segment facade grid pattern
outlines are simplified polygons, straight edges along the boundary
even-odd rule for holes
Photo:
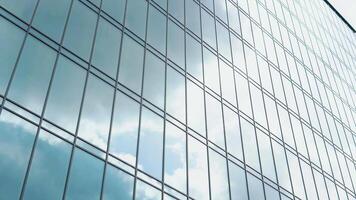
[[[248,199],[265,200],[286,199],[345,199],[352,200],[356,198],[356,36],[323,0],[67,0],[66,0],[0,0],[0,199]]]

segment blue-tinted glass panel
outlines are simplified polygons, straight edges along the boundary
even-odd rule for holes
[[[248,198],[247,187],[246,182],[246,178],[245,171],[240,167],[236,165],[231,162],[229,162],[229,171],[230,181],[231,195],[231,199],[243,200],[247,200]]]
[[[224,125],[226,137],[226,143],[228,152],[230,153],[237,158],[241,160],[243,160],[242,144],[241,139],[240,129],[239,118],[237,114],[233,111],[227,107],[224,106],[224,120],[225,124]]]
[[[119,158],[130,164],[134,166],[136,159],[136,150],[138,130],[139,120],[139,104],[132,99],[120,92],[117,92],[116,97],[115,107],[112,126],[110,146],[110,152]]]
[[[15,75],[12,83],[10,89],[8,97],[23,106],[31,110],[36,113],[40,113],[42,109],[48,87],[51,75],[55,60],[55,52],[45,45],[32,37],[28,37],[19,61]]]
[[[40,1],[39,5],[37,9],[35,17],[33,22],[33,26],[56,41],[59,42],[61,38],[63,31],[65,23],[70,6],[70,0],[56,1],[58,0],[43,0],[45,1]]]
[[[144,82],[143,91],[143,97],[155,105],[163,109],[164,100],[164,96],[165,74],[165,65],[163,61],[151,53],[147,51],[146,53],[145,64]]]
[[[209,45],[213,48],[216,49],[216,42],[215,25],[214,20],[213,16],[212,16],[205,11],[206,10],[201,9],[202,21],[202,30],[203,40]]]
[[[134,180],[133,177],[122,171],[110,165],[107,165],[107,166],[104,185],[103,192],[103,199],[106,200],[113,200],[118,199],[127,200],[132,199],[133,184]]]
[[[214,151],[210,149],[209,152],[209,164],[211,191],[211,199],[224,200],[224,199],[228,200],[229,198],[229,191],[228,178],[226,162],[226,158],[225,158],[219,154]]]
[[[178,65],[182,68],[184,68],[184,33],[182,29],[173,22],[169,20],[168,27],[168,39],[167,43],[168,47],[167,51],[167,55],[174,63]]]
[[[209,199],[209,181],[208,177],[207,154],[207,150],[205,145],[193,138],[189,136],[188,141],[188,156],[189,188],[189,193],[192,198],[197,199]]]
[[[25,190],[24,199],[36,199],[40,200],[53,199],[60,199],[63,193],[65,182],[67,172],[71,149],[71,145],[67,143],[53,135],[47,132],[41,130],[34,154]]]
[[[187,113],[188,117],[187,122],[188,120],[188,126],[189,126],[200,134],[204,136],[205,136],[205,122],[204,101],[204,96],[202,89],[193,83],[189,81],[187,83]]]
[[[56,70],[48,100],[45,113],[45,118],[49,120],[71,132],[74,133],[76,128],[79,111],[80,104],[82,96],[84,85],[85,75],[85,71],[73,62],[66,58],[62,56],[60,56],[58,61]]]
[[[236,107],[236,92],[234,76],[234,69],[227,65],[226,63],[221,60],[220,60],[219,65],[220,63],[221,86],[222,94],[222,95],[224,99],[228,101]]]
[[[186,37],[186,68],[187,72],[202,82],[203,80],[202,75],[203,77],[202,66],[202,57],[201,44],[196,40],[194,38],[187,34]]]
[[[246,163],[252,167],[256,170],[259,171],[260,169],[259,161],[259,157],[257,148],[257,144],[255,132],[253,125],[247,121],[243,118],[240,118],[241,124],[241,129],[243,141],[245,156]]]
[[[102,3],[102,10],[109,14],[112,17],[119,22],[122,23],[124,15],[125,6],[126,0],[103,0]]]
[[[104,162],[79,149],[75,149],[70,173],[68,178],[69,178],[68,182],[66,195],[65,199],[72,200],[96,200],[100,199],[100,195],[102,179],[103,172]]]
[[[203,49],[204,63],[204,68],[205,84],[211,89],[218,94],[220,94],[219,77],[219,72],[217,56],[214,54],[209,50],[205,48]]]
[[[31,151],[35,135],[37,128],[31,124],[6,111],[2,111],[0,119],[0,178],[0,199],[18,199],[20,195],[22,185]]]
[[[227,28],[219,23],[219,22],[216,23],[217,27],[217,31],[218,49],[219,53],[223,55],[226,59],[231,60],[231,52],[230,48],[229,33]]]
[[[287,163],[284,150],[282,146],[278,143],[273,141],[272,143],[273,147],[273,152],[274,154],[276,167],[279,184],[283,187],[289,190],[291,190],[290,176],[289,175]]]
[[[121,58],[119,72],[119,82],[120,82],[130,89],[139,94],[140,94],[141,90],[141,86],[143,63],[143,47],[132,39],[126,35],[124,35],[122,47]]]
[[[100,18],[99,21],[98,30],[96,36],[92,64],[114,79],[116,78],[116,75],[118,64],[119,51],[121,39],[121,31],[116,28],[103,18]]]
[[[184,19],[184,1],[174,0],[168,0],[168,12],[179,21],[183,23]]]
[[[139,168],[157,179],[161,180],[162,176],[162,168],[163,134],[163,122],[162,118],[145,108],[143,108],[142,113],[141,125],[140,130],[140,141],[138,161]]]
[[[200,29],[200,16],[198,13],[200,12],[199,7],[199,5],[193,0],[186,0],[185,2],[186,22],[186,26],[198,36],[200,37],[201,32]]]
[[[149,12],[148,21],[147,36],[147,40],[149,44],[159,51],[164,54],[165,53],[166,45],[166,18],[164,14],[163,14],[154,7],[150,5]]]
[[[97,14],[84,5],[78,1],[74,1],[66,31],[64,41],[64,46],[78,55],[83,59],[88,60],[90,55],[93,38],[97,19]]]
[[[85,97],[84,98],[83,110],[82,110],[79,128],[78,132],[78,136],[102,149],[106,150],[109,131],[111,111],[112,110],[113,94],[114,91],[112,87],[106,84],[106,83],[91,75],[90,75],[88,80]]]
[[[207,129],[208,139],[214,143],[222,148],[224,148],[225,143],[224,136],[224,131],[222,115],[221,102],[216,99],[210,95],[206,93],[206,105],[207,125]]]
[[[136,34],[143,39],[144,39],[145,35],[146,23],[147,3],[147,1],[143,0],[127,0],[126,22],[126,26],[132,31]]]
[[[227,24],[227,12],[225,0],[221,0],[217,1],[214,1],[215,7],[214,5],[215,11],[215,15],[220,19]]]
[[[24,35],[23,31],[22,31],[14,25],[9,22],[3,18],[0,18],[0,41],[1,45],[0,52],[0,61],[1,65],[0,70],[0,95],[4,94],[13,69],[17,58]]]
[[[35,0],[2,0],[1,2],[1,6],[8,10],[25,21],[28,22],[30,21],[31,17],[33,14],[36,4],[37,1]]]
[[[264,199],[264,193],[262,184],[261,180],[260,180],[254,176],[248,173],[247,174],[248,185],[249,195],[249,199],[252,200],[259,200]]]
[[[139,180],[137,180],[136,187],[136,199],[139,200],[160,200],[161,198],[161,191],[160,191],[152,186],[151,186],[144,182]]]
[[[185,115],[186,111],[185,110],[186,101],[185,96],[186,96],[185,91],[185,80],[184,76],[172,68],[171,67],[167,67],[167,72],[166,93],[166,111],[175,118],[184,123],[186,118]]]
[[[171,186],[179,190],[184,193],[186,192],[186,137],[185,132],[170,123],[166,122],[165,141],[165,162],[164,160],[165,168],[165,182]]]
[[[273,188],[270,186],[266,184],[264,184],[265,190],[265,192],[266,200],[278,200],[280,199],[278,191]]]
[[[275,169],[274,164],[273,156],[271,146],[270,140],[268,136],[263,132],[257,129],[257,136],[258,142],[262,168],[262,173],[270,179],[276,181]]]

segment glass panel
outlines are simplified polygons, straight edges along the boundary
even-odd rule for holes
[[[113,88],[108,85],[94,76],[90,75],[87,84],[86,95],[84,99],[83,109],[82,111],[78,133],[78,136],[97,146],[102,149],[106,150],[110,123],[110,119],[112,107],[113,95]]]
[[[208,139],[212,142],[224,149],[225,145],[224,138],[224,131],[221,106],[221,102],[215,99],[215,98],[208,94],[206,94],[206,107],[207,123]]]
[[[231,61],[231,54],[230,47],[229,34],[228,30],[222,25],[218,22],[216,22],[217,27],[217,31],[218,49],[219,53],[224,56],[227,60]],[[220,2],[222,2],[221,0]]]
[[[170,14],[181,22],[183,23],[184,17],[184,1],[178,0],[169,0],[168,3],[168,10]]]
[[[20,195],[22,184],[23,178],[24,178],[34,139],[37,128],[31,124],[3,110],[1,114],[0,121],[0,166],[0,199],[18,199]]]
[[[66,195],[65,199],[72,200],[84,200],[99,199],[100,195],[104,162],[79,149],[75,149],[72,166],[71,167],[71,172],[68,178],[68,182]]]
[[[291,191],[291,186],[289,173],[288,169],[287,162],[285,155],[284,148],[278,143],[274,141],[272,141],[273,149],[275,160],[275,161],[279,183],[281,186],[290,191]]]
[[[248,186],[249,194],[249,199],[252,200],[259,200],[264,199],[264,193],[262,184],[261,180],[260,180],[254,176],[249,173],[247,173]]]
[[[203,136],[205,136],[205,119],[204,104],[204,100],[203,93],[202,89],[193,83],[189,81],[187,83],[187,107],[188,125],[193,129]]]
[[[226,142],[227,148],[229,153],[230,153],[237,158],[241,160],[243,160],[242,146],[241,140],[240,127],[238,115],[227,107],[224,106],[224,120],[225,124]]]
[[[18,52],[20,49],[21,44],[23,40],[24,34],[21,30],[14,25],[9,22],[4,18],[0,18],[0,43],[2,44],[2,48],[0,48],[0,61],[1,65],[0,70],[0,95],[4,94],[14,66],[18,55]]]
[[[119,78],[118,80],[130,89],[139,94],[140,94],[141,88],[142,75],[143,61],[143,47],[128,36],[124,35],[123,41],[123,45],[121,54],[121,58],[119,72]]]
[[[183,75],[182,75],[172,68],[168,66],[167,68],[166,97],[166,111],[171,115],[182,122],[185,123],[185,103],[186,99],[185,88],[185,79]]]
[[[194,38],[187,34],[186,35],[186,68],[187,72],[202,82],[203,82],[203,77],[202,79],[203,74],[202,69],[202,59],[201,44],[197,42]]]
[[[213,0],[201,0],[202,4],[206,6],[209,10],[213,12],[213,8],[214,4],[213,6]]]
[[[33,22],[33,26],[56,41],[59,42],[63,31],[70,5],[70,0],[59,1],[55,0],[48,0],[44,1],[40,1],[39,5],[37,9],[35,17]]]
[[[259,171],[260,169],[259,161],[259,157],[257,147],[255,131],[253,125],[251,124],[243,118],[240,118],[241,126],[241,132],[242,132],[244,148],[246,163],[252,167],[256,170]]]
[[[76,128],[79,111],[84,85],[84,80],[86,74],[84,70],[68,59],[62,56],[60,56],[58,60],[55,76],[52,83],[51,89],[48,100],[44,117],[71,132],[74,133]]]
[[[32,37],[29,37],[27,40],[20,58],[15,75],[8,94],[9,98],[15,101],[21,105],[31,110],[36,113],[40,113],[42,109],[49,83],[55,59],[55,52],[48,47],[43,44]]]
[[[127,4],[126,23],[126,27],[128,28],[136,34],[143,39],[144,39],[145,35],[146,23],[147,3],[147,1],[139,0],[127,0]]]
[[[93,37],[94,35],[96,22],[97,18],[97,14],[84,5],[78,1],[74,1],[70,17],[65,34],[64,45],[66,47],[70,50],[77,54],[84,59],[88,60],[90,55]]]
[[[240,12],[241,28],[242,26],[241,30],[242,28],[243,39],[250,43],[252,46],[253,44],[253,40],[251,28],[250,20],[245,14],[241,13]]]
[[[242,41],[236,37],[232,34],[231,35],[231,44],[233,60],[234,65],[236,66],[243,71],[246,72],[245,64],[244,53],[243,48]]]
[[[259,73],[256,59],[256,55],[254,51],[249,47],[246,44],[245,47],[245,55],[247,68],[248,74],[248,76],[258,83],[260,83],[259,78]]]
[[[119,22],[122,23],[124,15],[125,3],[127,2],[124,0],[103,0],[102,3],[102,9],[112,17]]]
[[[225,0],[220,0],[218,1],[214,1],[215,7],[215,15],[220,19],[227,24],[227,12],[225,2]]]
[[[44,199],[42,200],[51,199],[61,199],[64,188],[70,155],[71,149],[71,145],[58,138],[53,135],[41,130],[34,154],[34,155],[25,190],[24,199]]]
[[[229,1],[227,1],[227,5],[229,21],[229,26],[237,33],[241,35],[241,30],[239,20],[239,16],[238,9]]]
[[[248,82],[246,78],[242,77],[240,74],[236,73],[235,74],[235,79],[236,81],[238,101],[239,109],[247,115],[252,117],[252,113],[250,99],[250,95],[248,86]]]
[[[217,56],[207,49],[205,48],[203,49],[204,61],[204,68],[205,84],[211,89],[218,94],[220,94],[219,79],[219,72]]]
[[[195,139],[189,136],[188,141],[188,162],[189,170],[188,168],[189,176],[189,193],[192,198],[197,199],[209,199],[209,183],[208,174],[207,157],[207,153],[206,146],[199,142]]]
[[[107,168],[105,178],[103,193],[103,199],[108,200],[113,200],[118,199],[127,200],[132,199],[132,195],[134,179],[133,177],[118,169],[110,165],[107,165]]]
[[[200,12],[199,7],[199,5],[193,0],[186,0],[185,2],[186,22],[186,26],[191,30],[198,36],[200,37],[201,33],[200,28],[200,15],[196,14]]]
[[[149,12],[148,22],[147,35],[147,40],[149,44],[150,44],[159,51],[164,54],[165,53],[166,45],[166,17],[154,7],[150,5]]]
[[[307,177],[305,178],[304,179],[305,187],[307,194],[307,198],[310,199],[317,199],[317,197],[315,185],[312,176],[313,178],[313,175],[310,166],[303,161],[301,161],[301,166],[303,177]]]
[[[116,79],[116,77],[118,62],[119,53],[121,38],[121,31],[116,28],[103,18],[100,18],[94,47],[94,51],[93,55],[92,64],[114,79]]]
[[[247,191],[246,180],[245,172],[243,169],[236,165],[231,162],[229,162],[229,169],[230,181],[231,195],[231,199],[246,200],[248,199],[248,195]]]
[[[2,0],[1,2],[1,6],[5,8],[27,22],[31,21],[30,20],[36,5],[37,0]]]
[[[266,116],[264,106],[262,91],[258,88],[256,87],[252,84],[250,84],[251,98],[253,106],[254,119],[261,125],[265,127],[267,127]]]
[[[139,200],[160,200],[161,198],[161,191],[153,187],[142,181],[138,180],[137,179],[136,188],[136,199]]]
[[[151,53],[147,51],[146,50],[145,67],[143,93],[143,97],[162,109],[163,109],[164,100],[164,96],[165,72],[165,66],[164,62],[157,57],[155,56]]]
[[[218,199],[220,200],[225,199],[229,199],[229,190],[228,179],[226,162],[226,158],[220,155],[214,151],[210,149],[209,152],[210,166],[209,164],[210,169],[210,173],[211,193],[211,199]]]
[[[274,164],[273,156],[271,147],[270,138],[263,132],[258,129],[257,130],[257,134],[259,149],[261,161],[262,169],[263,174],[269,178],[274,181],[276,181],[275,169]]]
[[[287,153],[288,163],[291,175],[292,185],[293,183],[293,188],[295,195],[302,199],[303,199],[307,198],[305,197],[303,181],[302,176],[299,165],[299,161],[296,155],[295,155],[288,151],[286,151]],[[304,177],[307,178],[312,178],[310,177]]]
[[[163,179],[162,178],[162,169],[163,135],[163,122],[162,118],[145,108],[143,108],[142,113],[141,125],[140,130],[140,142],[138,160],[138,164],[140,169],[146,172],[159,180]]]
[[[213,48],[216,49],[216,42],[215,27],[214,18],[203,9],[201,9],[202,21],[202,30],[203,40],[209,45]]]
[[[165,182],[169,185],[179,190],[184,193],[186,192],[186,137],[185,132],[170,123],[166,122],[165,143]]]
[[[220,64],[221,80],[221,86],[223,98],[230,102],[232,104],[236,107],[237,107],[236,102],[236,91],[235,89],[233,69],[224,62],[220,60]]]
[[[184,68],[184,31],[173,22],[169,20],[168,25],[168,39],[167,43],[168,47],[167,52],[168,50],[167,55],[174,63],[178,65],[182,68]]]
[[[121,92],[117,91],[112,127],[110,149],[109,151],[119,158],[130,164],[134,166],[136,159],[136,152],[137,140],[139,121],[139,104]]]
[[[265,188],[265,190],[266,200],[278,200],[280,199],[278,191],[273,188],[270,186],[266,184],[264,184]]]

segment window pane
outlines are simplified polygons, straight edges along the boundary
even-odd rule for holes
[[[122,23],[124,14],[125,4],[126,1],[124,0],[103,0],[102,3],[102,9],[112,17],[119,22]]]
[[[139,104],[121,92],[117,91],[112,127],[110,149],[109,151],[119,158],[130,164],[134,166],[136,159],[136,151],[138,130],[139,120]]]
[[[133,177],[118,169],[110,165],[107,165],[107,168],[105,178],[103,193],[103,199],[108,200],[113,200],[117,199],[128,200],[132,199],[132,195],[134,178]]]
[[[143,61],[143,47],[128,36],[124,35],[123,41],[123,45],[121,55],[120,67],[119,72],[119,82],[123,83],[126,86],[130,89],[139,94],[140,94],[141,88],[142,75]]]
[[[169,0],[168,3],[168,9],[169,13],[179,21],[183,23],[184,17],[184,1],[178,0]]]
[[[166,17],[154,7],[150,5],[149,11],[147,36],[147,40],[149,44],[150,44],[159,51],[164,54],[165,53],[166,45]]]
[[[194,39],[194,38],[187,34],[186,35],[186,68],[187,72],[202,82],[203,82],[203,80],[202,75],[203,77],[202,68],[202,59],[201,44]]]
[[[203,9],[201,9],[202,20],[202,24],[203,40],[209,45],[213,48],[216,49],[216,40],[215,29],[214,18]]]
[[[104,19],[104,18],[100,18],[94,47],[94,51],[93,55],[92,64],[114,79],[116,78],[116,74],[117,70],[119,53],[121,35],[121,31],[116,28]]]
[[[171,115],[182,122],[185,123],[185,100],[186,102],[185,95],[185,80],[184,76],[179,73],[175,70],[170,67],[167,66],[166,98],[166,111]]]
[[[284,148],[278,143],[274,141],[272,141],[273,149],[275,160],[276,167],[279,183],[281,186],[290,191],[291,191],[291,186],[287,163],[285,155]]]
[[[58,61],[54,79],[53,80],[46,108],[45,117],[49,120],[71,132],[74,133],[77,125],[78,114],[83,92],[85,75],[85,71],[78,66],[73,62],[66,58],[62,56],[60,56]]]
[[[237,33],[241,35],[241,30],[239,20],[238,9],[229,1],[227,1],[228,12],[229,22],[229,26]]]
[[[160,200],[161,198],[161,191],[153,187],[142,181],[138,180],[137,179],[136,188],[136,199],[141,200]]]
[[[35,0],[15,0],[17,1],[11,0],[2,0],[1,2],[2,6],[8,10],[13,13],[20,18],[26,21],[27,22],[29,22],[33,13],[37,1]]]
[[[287,153],[288,163],[291,175],[291,177],[293,188],[295,195],[302,199],[306,199],[304,191],[304,187],[302,177],[301,171],[299,166],[299,162],[297,156],[288,151],[286,151]],[[308,178],[310,177],[305,177]],[[324,197],[323,199],[325,199]]]
[[[215,15],[220,19],[227,24],[227,12],[226,7],[225,0],[221,0],[219,1],[214,1],[215,7]]]
[[[200,37],[200,32],[201,34],[200,27],[200,15],[196,14],[200,12],[199,7],[199,5],[192,0],[186,0],[185,2],[186,22],[186,26],[191,30],[198,36]]]
[[[245,63],[243,47],[242,41],[233,35],[231,33],[231,44],[233,56],[233,62],[235,66],[236,66],[243,71],[246,72]]]
[[[249,196],[250,200],[259,200],[264,199],[264,193],[261,180],[260,180],[254,176],[249,173],[247,173],[248,187],[249,192]]]
[[[157,57],[155,56],[151,53],[147,51],[146,50],[145,66],[143,96],[145,99],[151,102],[157,106],[163,109],[164,97],[165,72],[165,66],[164,62]]]
[[[236,107],[236,97],[234,79],[233,69],[224,62],[220,60],[220,64],[221,80],[221,85],[223,98],[230,102],[232,104]]]
[[[84,200],[99,199],[100,195],[104,162],[79,149],[75,149],[72,166],[71,167],[71,172],[68,178],[69,178],[68,182],[66,195],[65,199],[72,200]]]
[[[237,158],[241,160],[243,160],[242,146],[241,139],[240,128],[238,115],[227,107],[224,106],[224,118],[225,126],[226,140],[228,152],[230,153]]]
[[[33,26],[38,29],[45,34],[49,36],[56,41],[59,42],[62,35],[63,30],[69,9],[70,5],[70,1],[68,0],[61,1],[53,0],[48,0],[44,1],[40,1],[39,5],[37,9],[35,17],[33,22]]]
[[[40,113],[42,109],[49,83],[55,59],[55,52],[48,47],[43,44],[32,37],[29,37],[27,40],[22,53],[17,68],[9,93],[9,98],[15,101],[21,105],[31,110],[36,113]]]
[[[218,22],[216,22],[217,26],[217,30],[218,48],[219,53],[224,56],[227,60],[231,61],[231,54],[230,47],[229,34],[228,30],[222,25]]]
[[[262,92],[261,90],[252,84],[250,84],[251,98],[253,105],[254,117],[256,121],[257,122],[261,125],[265,127],[267,127],[266,117],[265,112],[263,99]]]
[[[207,159],[207,153],[206,146],[199,142],[195,139],[189,136],[188,141],[188,158],[189,158],[188,162],[189,170],[188,169],[189,175],[189,193],[192,198],[197,199],[209,199],[209,185]]]
[[[206,94],[206,105],[207,125],[208,137],[210,141],[211,141],[222,148],[224,148],[225,145],[224,140],[224,135],[223,122],[222,117],[221,102],[215,99],[215,98],[208,94]]]
[[[236,81],[238,101],[239,109],[246,114],[251,117],[252,117],[251,105],[250,100],[250,96],[249,92],[248,83],[247,79],[241,76],[240,74],[236,73],[235,74],[235,79]]]
[[[204,100],[203,93],[202,89],[197,86],[193,83],[189,81],[188,80],[187,91],[187,106],[188,124],[192,129],[196,131],[203,136],[205,136],[205,127]]]
[[[257,129],[257,134],[259,149],[261,161],[262,169],[263,174],[269,178],[274,181],[276,181],[276,179],[274,163],[271,146],[270,139],[266,134],[261,131]]]
[[[88,81],[86,92],[86,95],[84,99],[84,103],[78,132],[78,136],[102,149],[106,150],[110,123],[110,119],[112,106],[113,96],[113,88],[108,85],[94,76],[90,75]]]
[[[146,19],[147,5],[147,1],[141,0],[127,0],[127,3],[126,24],[127,27],[136,34],[143,39],[144,39],[146,26]]]
[[[218,199],[220,200],[225,199],[229,199],[229,189],[227,172],[226,159],[227,158],[223,157],[214,151],[210,149],[209,151],[210,171],[210,175],[211,191],[212,199]]]
[[[42,200],[51,199],[61,199],[64,188],[70,155],[71,149],[69,144],[47,132],[41,130],[34,154],[31,167],[29,174],[25,192],[24,199],[44,199]]]
[[[219,79],[219,73],[217,56],[207,49],[205,48],[203,49],[204,61],[204,68],[205,84],[211,89],[218,94],[220,94]]]
[[[140,169],[146,172],[161,181],[162,175],[162,163],[163,141],[163,122],[162,118],[145,108],[143,108],[142,113],[140,139],[139,153],[138,164]]]
[[[34,139],[37,128],[31,124],[3,110],[1,114],[0,121],[0,153],[0,198],[3,199],[18,199],[20,195],[22,184],[23,178],[24,178]]]
[[[0,68],[0,95],[4,94],[14,66],[18,55],[18,52],[20,49],[21,44],[23,40],[24,34],[20,29],[3,18],[0,18],[0,43],[2,44],[2,48],[0,48],[0,62],[2,66]]]
[[[171,21],[169,21],[168,24],[168,44],[167,55],[174,63],[178,65],[182,68],[184,68],[184,34],[183,30],[174,23]]]
[[[77,54],[84,59],[87,60],[89,59],[95,28],[97,18],[97,14],[84,5],[78,1],[74,1],[70,17],[65,34],[64,45],[66,47],[70,50]]]
[[[278,200],[280,199],[278,191],[273,188],[270,186],[266,184],[264,184],[265,188],[266,198],[266,200]]]
[[[242,132],[244,148],[246,163],[258,171],[260,170],[259,162],[259,158],[257,148],[256,137],[254,128],[252,124],[251,124],[243,118],[240,118],[241,124],[241,132]]]
[[[229,162],[229,169],[230,181],[231,195],[231,199],[246,200],[248,199],[248,195],[247,191],[246,180],[245,171],[241,168],[231,162]]]
[[[165,143],[165,182],[171,186],[179,190],[184,193],[186,193],[186,137],[185,132],[170,123],[166,122]]]

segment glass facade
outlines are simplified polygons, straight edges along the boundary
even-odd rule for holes
[[[356,36],[325,2],[319,0],[0,0],[0,199],[108,199],[150,199],[249,200],[325,199],[356,200]]]

